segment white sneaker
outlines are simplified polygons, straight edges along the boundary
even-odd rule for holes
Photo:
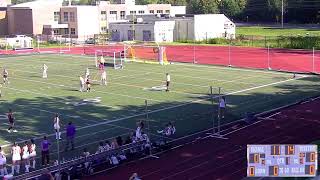
[[[19,132],[17,130],[13,130],[13,132]]]
[[[8,133],[11,133],[11,130],[7,130]]]

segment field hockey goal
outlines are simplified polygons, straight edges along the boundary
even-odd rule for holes
[[[122,51],[110,51],[100,50],[96,50],[95,53],[95,66],[98,67],[101,62],[105,64],[104,65],[113,67],[115,69],[122,69],[124,65],[123,66],[124,58],[124,52]]]
[[[124,47],[125,61],[139,62],[146,63],[155,64],[159,64],[164,65],[169,64],[166,53],[166,47],[156,45],[152,45],[134,44],[125,44]]]

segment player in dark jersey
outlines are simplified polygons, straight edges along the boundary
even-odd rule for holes
[[[13,132],[17,132],[14,128],[14,116],[12,110],[13,109],[9,109],[9,111],[7,115],[7,116],[10,126],[7,131],[10,133],[13,131]]]
[[[87,92],[90,92],[91,90],[91,83],[89,78],[87,78],[86,81],[87,88]]]

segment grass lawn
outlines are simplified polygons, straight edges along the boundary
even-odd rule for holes
[[[227,123],[244,117],[247,112],[260,112],[268,110],[319,94],[320,82],[319,78],[311,76],[292,79],[292,74],[283,73],[212,66],[177,63],[165,66],[152,64],[132,63],[125,63],[124,69],[118,71],[107,66],[108,86],[98,85],[100,77],[97,70],[94,66],[94,57],[51,54],[41,54],[24,56],[0,57],[0,66],[8,68],[10,76],[10,84],[2,87],[3,95],[0,100],[0,121],[3,125],[0,129],[0,145],[6,147],[14,141],[20,142],[34,137],[38,146],[43,135],[48,135],[50,140],[54,142],[53,117],[56,112],[60,114],[63,127],[71,120],[77,127],[76,152],[63,152],[61,156],[66,158],[70,153],[74,156],[79,154],[86,146],[90,152],[95,152],[100,141],[111,140],[118,136],[125,137],[135,130],[137,121],[144,120],[146,124],[146,131],[151,133],[151,139],[166,138],[156,132],[169,121],[173,121],[177,129],[177,133],[172,137],[166,139],[171,140],[212,127],[212,120],[217,118],[217,98],[212,102],[208,96],[211,92],[211,85],[213,94],[217,95],[221,86],[221,93],[226,95],[228,107],[226,116],[221,123]],[[83,75],[89,66],[94,83],[92,92],[79,92],[79,75]],[[6,129],[8,125],[5,113],[11,108],[15,113],[18,133],[8,133]],[[171,92],[155,90],[163,85],[166,71],[171,74],[172,82]],[[48,79],[41,79],[41,69],[44,62],[48,67]],[[51,150],[53,160],[57,157],[57,145],[53,143]],[[63,150],[65,141],[60,141]],[[145,103],[146,99],[148,106],[146,111]],[[8,152],[8,148],[4,149]]]
[[[304,36],[308,33],[312,36],[320,36],[320,29],[310,29],[284,28],[284,29],[272,27],[254,26],[250,27],[237,27],[236,30],[236,34],[239,35],[244,35],[263,36],[295,36],[299,35]]]

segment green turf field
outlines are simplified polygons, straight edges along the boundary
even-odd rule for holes
[[[299,35],[304,36],[307,34],[311,35],[312,36],[319,36],[320,34],[320,29],[316,29],[298,28],[280,28],[260,26],[252,26],[250,27],[237,27],[236,32],[238,34],[244,35],[263,36],[295,36]]]
[[[6,67],[9,71],[10,84],[2,87],[3,96],[0,100],[0,120],[1,124],[0,133],[0,145],[5,146],[15,141],[21,141],[32,138],[36,138],[38,146],[43,135],[48,135],[53,144],[51,150],[52,156],[56,157],[57,147],[54,140],[53,119],[54,113],[60,113],[63,126],[72,121],[78,129],[76,139],[76,152],[63,152],[63,157],[70,153],[75,155],[87,147],[91,152],[95,152],[99,141],[110,139],[120,136],[124,138],[136,129],[136,122],[144,119],[153,139],[162,138],[156,131],[162,129],[168,121],[173,121],[177,129],[177,134],[166,139],[171,140],[212,127],[212,119],[217,119],[217,99],[212,103],[209,97],[211,85],[213,95],[218,95],[218,87],[221,87],[221,93],[226,95],[228,107],[226,116],[222,123],[234,121],[244,117],[246,112],[260,112],[268,110],[312,96],[319,94],[320,82],[318,77],[304,77],[299,75],[297,79],[291,79],[293,74],[212,66],[176,63],[164,66],[151,64],[135,63],[125,63],[124,69],[118,71],[107,66],[108,80],[108,86],[103,86],[96,82],[92,88],[92,92],[79,92],[79,75],[84,75],[85,69],[89,67],[94,80],[100,79],[94,66],[94,57],[77,56],[53,54],[42,54],[38,55],[7,57],[0,57],[0,67]],[[8,125],[5,114],[11,107],[15,113],[18,133],[10,133],[6,131]],[[150,90],[153,87],[164,85],[166,71],[171,74],[172,88],[170,92]],[[46,63],[48,67],[48,79],[42,79],[42,63]],[[145,99],[148,104],[148,121],[146,121]],[[65,141],[60,141],[63,150]]]

